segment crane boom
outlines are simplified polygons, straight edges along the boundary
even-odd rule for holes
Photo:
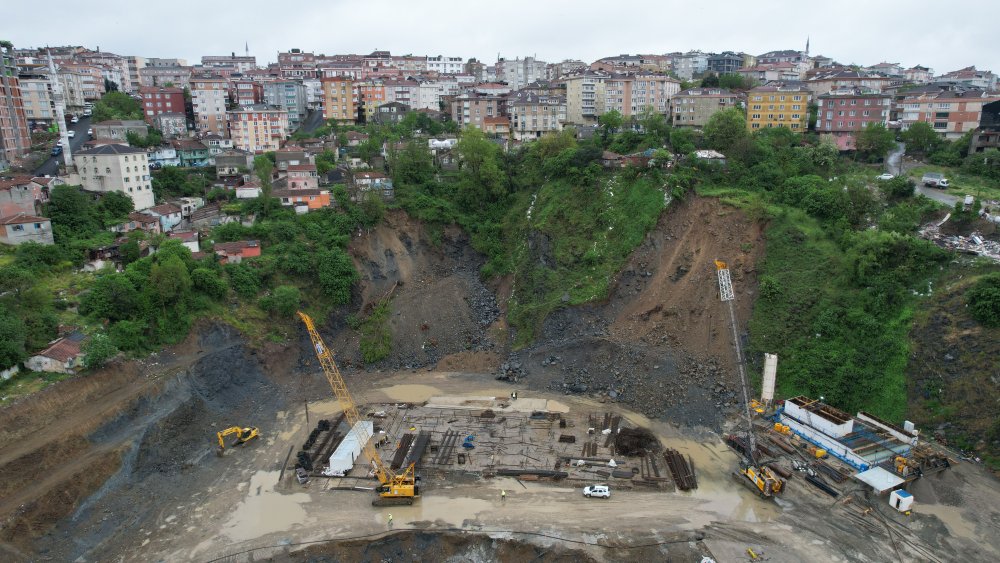
[[[725,262],[715,260],[717,271],[721,300],[728,305],[737,366],[741,384],[744,401],[745,412],[748,428],[748,442],[751,457],[756,455],[756,441],[754,436],[749,394],[749,389],[741,343],[739,339],[734,306],[735,296],[732,284],[730,272]]]
[[[363,425],[358,424],[361,420],[357,407],[335,362],[332,353],[320,336],[311,318],[303,312],[297,312],[307,329],[316,355],[325,376],[344,413],[349,425],[357,433],[365,454],[375,469],[376,475],[381,485],[378,490],[382,499],[400,499],[412,501],[412,497],[417,496],[417,488],[415,484],[415,467],[412,463],[403,473],[397,474],[383,462]]]

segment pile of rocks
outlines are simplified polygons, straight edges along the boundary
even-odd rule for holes
[[[504,362],[500,367],[496,377],[497,380],[515,383],[526,376],[527,374],[521,362],[515,360]]]

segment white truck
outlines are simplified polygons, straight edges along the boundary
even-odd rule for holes
[[[940,173],[928,172],[923,175],[922,180],[923,185],[933,187],[944,189],[949,188],[949,181]]]

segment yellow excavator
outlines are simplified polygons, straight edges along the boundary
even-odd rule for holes
[[[371,436],[367,436],[363,426],[358,424],[362,419],[341,375],[330,350],[325,344],[315,327],[311,318],[303,312],[297,313],[306,327],[313,345],[315,353],[326,378],[344,413],[350,428],[360,432],[360,441],[363,445],[363,451],[370,461],[380,484],[376,489],[378,497],[372,502],[373,506],[412,505],[415,498],[419,496],[419,489],[415,472],[415,463],[411,463],[402,473],[395,473],[388,465],[383,462],[371,440]]]
[[[234,426],[225,429],[217,433],[218,442],[217,455],[222,456],[226,448],[225,437],[235,434],[236,438],[229,446],[236,446],[241,445],[251,440],[259,437],[259,429],[256,427],[244,427]]]

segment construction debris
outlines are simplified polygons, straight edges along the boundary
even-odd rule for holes
[[[1000,264],[1000,243],[985,239],[981,233],[975,232],[971,233],[969,237],[958,235],[947,235],[940,232],[940,224],[927,224],[919,230],[919,235],[923,238],[933,242],[940,247],[951,250],[986,257]]]

